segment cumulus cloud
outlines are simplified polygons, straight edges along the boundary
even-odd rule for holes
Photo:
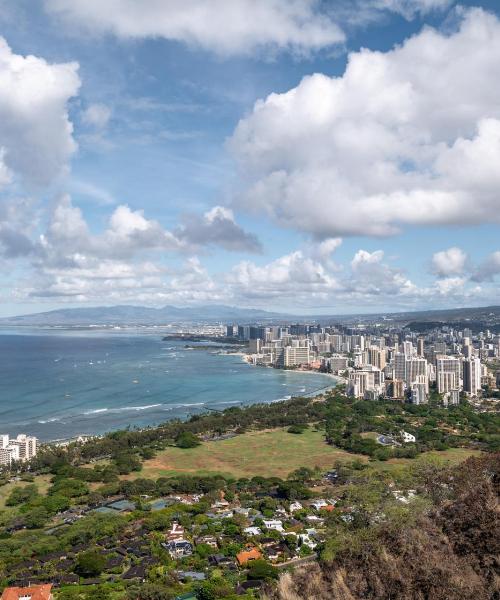
[[[245,192],[236,194],[236,201],[249,209],[267,212],[279,225],[309,232],[320,237],[366,234],[375,236],[396,234],[405,225],[475,224],[500,220],[497,165],[500,151],[500,22],[495,16],[478,9],[463,11],[458,30],[448,35],[428,27],[388,53],[364,50],[349,54],[347,67],[342,77],[330,77],[320,74],[305,77],[297,87],[283,94],[274,93],[256,103],[251,113],[240,121],[228,145],[240,165]]]
[[[239,251],[257,253],[262,252],[262,246],[256,235],[247,232],[235,222],[234,214],[230,209],[220,206],[215,206],[201,216],[195,215],[190,215],[184,226],[174,232],[178,238],[191,246],[203,246],[216,245],[231,251]]]
[[[53,212],[46,234],[41,236],[40,243],[42,260],[54,265],[62,265],[76,264],[73,259],[79,255],[110,259],[126,260],[134,258],[138,253],[150,250],[180,250],[183,244],[171,233],[165,230],[157,221],[147,219],[142,210],[133,210],[125,205],[117,206],[110,216],[107,227],[101,234],[92,234],[80,208],[73,205],[70,197],[66,195],[59,200]]]
[[[0,184],[11,181],[13,175],[18,175],[25,181],[31,184],[42,185],[48,184],[64,170],[71,155],[76,149],[76,144],[73,138],[73,127],[68,116],[68,100],[77,94],[80,86],[77,63],[51,64],[41,58],[30,55],[24,56],[13,53],[4,38],[0,38]]]
[[[298,250],[281,257],[267,264],[261,266],[249,261],[241,262],[233,268],[228,277],[228,281],[233,289],[237,289],[237,293],[243,297],[254,298],[264,298],[273,299],[277,297],[283,298],[293,296],[298,297],[306,294],[310,300],[319,294],[322,295],[330,293],[338,287],[336,279],[321,262],[312,259],[301,251]]]
[[[467,254],[461,249],[457,247],[450,247],[452,248],[435,253],[432,258],[432,268],[435,274],[441,277],[447,277],[453,275],[459,275],[463,273],[467,260]]]
[[[139,3],[132,0],[109,0],[102,2],[95,0],[45,0],[46,10],[79,27],[84,27],[92,33],[109,33],[122,38],[163,38],[181,42],[215,52],[222,55],[246,54],[260,47],[268,47],[276,49],[290,49],[301,53],[319,49],[343,42],[344,34],[335,22],[320,11],[321,5],[317,0],[213,0],[209,2],[202,0],[143,0]]]

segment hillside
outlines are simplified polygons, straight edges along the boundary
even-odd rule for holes
[[[365,504],[358,518],[348,527],[333,523],[320,562],[281,577],[277,589],[268,591],[267,600],[356,600],[361,599],[390,600],[467,600],[471,598],[482,600],[497,598],[500,590],[498,575],[500,544],[500,522],[498,515],[499,455],[481,458],[472,458],[452,469],[438,470],[429,466],[425,472],[420,473],[422,484],[419,491],[424,492],[429,499],[429,505],[413,512],[404,509],[388,511],[380,519],[379,507],[373,505],[373,495],[364,494]]]

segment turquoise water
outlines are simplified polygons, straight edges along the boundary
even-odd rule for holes
[[[82,434],[98,434],[127,426],[136,427],[158,424],[172,418],[182,418],[211,409],[222,410],[230,406],[274,401],[296,395],[307,394],[334,384],[333,379],[325,375],[291,372],[250,366],[238,355],[221,355],[213,351],[185,349],[185,342],[162,341],[162,333],[85,331],[28,330],[20,329],[0,329],[0,433],[28,433],[45,440],[65,439]]]

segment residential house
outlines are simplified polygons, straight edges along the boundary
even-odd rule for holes
[[[277,531],[280,532],[284,532],[283,524],[281,520],[273,519],[268,520],[264,519],[263,522],[264,526],[268,529],[272,529]]]
[[[25,587],[8,587],[4,589],[0,600],[53,600],[54,597],[52,593],[52,584],[44,584],[40,585],[36,585]]]
[[[243,566],[254,560],[263,559],[262,554],[256,547],[251,547],[241,552],[236,555],[236,559],[239,565]]]

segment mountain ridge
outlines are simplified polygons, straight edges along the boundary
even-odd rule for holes
[[[376,312],[369,314],[345,314],[301,315],[267,311],[262,309],[246,308],[218,304],[186,307],[180,307],[169,305],[159,308],[130,305],[64,308],[38,313],[0,318],[0,325],[65,325],[69,326],[112,325],[152,325],[165,324],[182,321],[225,322],[263,322],[272,320],[279,321],[351,322],[378,321],[401,323],[411,321],[451,323],[471,320],[487,325],[500,324],[500,306],[470,307],[399,312]]]

